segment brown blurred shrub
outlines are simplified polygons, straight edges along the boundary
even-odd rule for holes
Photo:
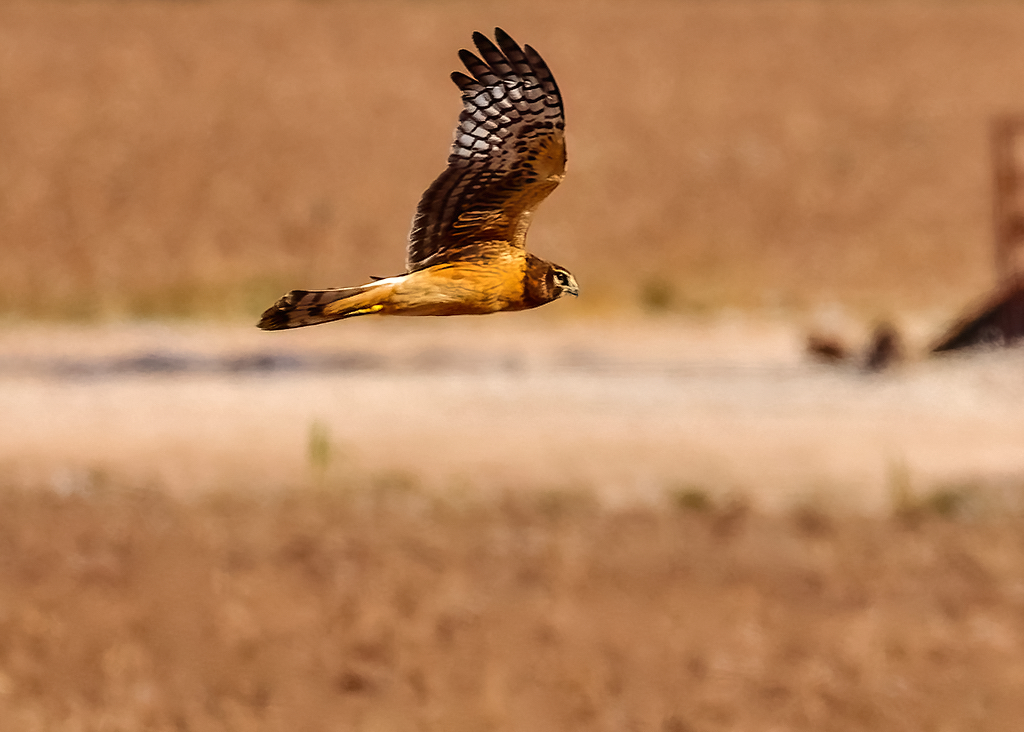
[[[313,491],[271,496],[222,495],[184,502],[156,493],[105,489],[90,493],[4,492],[0,495],[0,721],[2,729],[467,730],[718,730],[775,727],[798,730],[1013,728],[1024,710],[1020,693],[1024,620],[1018,574],[1024,555],[1020,518],[957,521],[922,512],[914,522],[833,515],[805,507],[790,517],[770,517],[732,505],[688,510],[645,508],[606,509],[568,494],[444,499],[412,491]]]

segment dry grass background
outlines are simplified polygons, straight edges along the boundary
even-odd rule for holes
[[[564,89],[569,117],[571,177],[543,208],[531,237],[534,249],[578,272],[591,308],[652,297],[688,311],[731,306],[801,308],[835,300],[870,316],[910,308],[949,316],[991,283],[990,202],[987,130],[991,114],[1024,107],[1024,6],[1007,2],[516,2],[319,2],[96,3],[4,2],[0,7],[0,219],[3,233],[0,309],[17,317],[200,313],[253,314],[290,285],[335,285],[402,270],[404,239],[417,197],[442,167],[460,102],[447,76],[472,30],[501,25],[544,52]]]
[[[843,519],[808,510],[769,519],[736,506],[608,511],[574,495],[520,496],[484,502],[444,500],[391,487],[351,494],[307,493],[256,499],[230,495],[183,503],[157,494],[105,490],[89,496],[10,491],[0,494],[0,727],[21,730],[571,730],[1001,730],[1016,729],[1024,711],[1024,590],[1019,572],[1024,556],[1020,516],[961,521],[913,512],[891,519]]]
[[[4,329],[0,436],[0,730],[656,730],[1009,730],[1024,716],[1024,629],[1016,361],[929,364],[877,379],[791,368],[783,387],[727,367],[798,350],[786,338],[725,337],[729,359],[672,320],[602,319],[611,308],[668,307],[690,313],[733,307],[789,312],[837,303],[862,317],[917,312],[925,334],[992,282],[987,127],[992,114],[1024,106],[1024,5],[1011,2],[222,2],[95,2],[0,2],[0,318],[16,320],[164,315],[252,317],[289,286],[330,286],[401,270],[406,232],[417,197],[443,165],[459,101],[446,77],[472,30],[501,25],[545,54],[563,87],[569,114],[570,176],[538,215],[531,248],[576,272],[587,297],[537,314],[479,324],[369,322],[273,342],[283,352],[345,348],[422,363],[396,430],[381,414],[407,392],[340,378],[334,391],[296,391],[287,377],[188,380],[20,374],[17,364],[144,354],[257,352],[238,327],[216,326],[194,344],[161,330],[105,336],[107,326]],[[773,512],[726,499],[728,485],[680,486],[677,501],[601,502],[592,484],[517,484],[506,466],[597,465],[616,458],[643,472],[655,440],[625,418],[653,404],[667,466],[738,442],[722,464],[752,472],[763,488],[772,466],[864,470],[848,436],[859,435],[869,459],[922,438],[930,449],[867,486],[893,499],[895,515],[785,505]],[[575,380],[585,407],[517,390],[529,377],[478,378],[492,398],[470,405],[469,379],[430,366],[474,351],[513,364],[622,363],[711,359],[705,371],[682,369],[673,402],[662,385],[621,406],[608,391],[616,373]],[[456,447],[496,449],[498,490],[419,490],[419,476],[395,471],[395,445],[411,454],[441,444],[431,459],[448,470]],[[361,478],[315,481],[318,437],[368,431],[351,419],[351,404],[363,404],[380,433]],[[969,477],[1006,494],[974,503],[963,485],[918,496],[914,479],[969,461]],[[461,397],[431,412],[438,426],[455,405],[472,435],[455,446],[407,418],[456,390]],[[169,479],[228,470],[236,491],[168,491]],[[505,449],[497,404],[528,419],[532,443]],[[626,368],[618,387],[630,393],[649,383]],[[585,449],[572,454],[566,434],[583,435]],[[252,473],[278,489],[253,491]]]

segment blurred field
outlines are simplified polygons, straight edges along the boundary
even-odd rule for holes
[[[1024,591],[1020,570],[1024,557],[1021,517],[963,522],[924,513],[868,520],[805,511],[769,519],[737,505],[718,508],[604,510],[579,495],[444,500],[391,489],[359,494],[297,493],[263,500],[232,495],[185,502],[146,492],[109,490],[61,497],[46,491],[0,492],[0,638],[0,727],[27,732],[46,730],[622,730],[1010,730],[1024,715]]]
[[[654,303],[689,312],[732,306],[784,310],[837,302],[869,317],[909,308],[946,320],[991,283],[988,123],[993,113],[1024,108],[1024,5],[1006,2],[943,2],[503,3],[126,3],[101,1],[77,3],[7,2],[0,4],[0,194],[4,265],[0,273],[0,310],[15,318],[164,314],[253,314],[289,286],[334,286],[402,270],[404,239],[416,200],[443,164],[460,102],[447,76],[472,30],[501,25],[544,52],[564,89],[569,117],[570,176],[542,210],[531,237],[534,250],[576,271],[586,294],[579,307],[602,310]]]
[[[1024,387],[1019,349],[922,359],[943,324],[993,283],[987,127],[993,114],[1024,107],[1024,4],[1012,2],[310,2],[90,2],[0,2],[0,730],[238,730],[582,730],[688,732],[723,730],[1015,730],[1024,714]],[[530,247],[576,273],[584,296],[534,312],[474,319],[369,319],[278,335],[257,332],[254,317],[286,288],[340,285],[402,270],[407,229],[418,195],[441,169],[460,103],[447,75],[472,31],[497,25],[538,48],[552,65],[568,104],[570,175],[537,216]],[[911,358],[885,373],[810,363],[803,351],[808,330],[838,335],[859,350],[875,317],[894,318]]]
[[[1024,501],[1024,390],[1019,349],[907,363],[884,374],[807,363],[793,325],[754,320],[552,319],[527,313],[496,319],[372,319],[281,334],[223,325],[21,325],[0,331],[0,729],[24,731],[246,730],[500,731],[1011,730],[1024,712]]]
[[[719,501],[739,494],[763,510],[782,510],[807,503],[885,515],[904,490],[919,496],[977,486],[1011,492],[1011,506],[1024,483],[1024,391],[1019,350],[912,362],[884,374],[866,374],[854,366],[830,369],[805,360],[798,331],[789,326],[740,319],[700,325],[691,321],[641,319],[550,322],[534,312],[490,319],[367,319],[286,333],[264,333],[252,328],[174,326],[16,327],[0,337],[0,469],[15,486],[48,485],[59,491],[84,490],[107,483],[148,486],[184,496],[229,490],[271,493],[313,485],[405,484],[430,492],[583,491],[610,505],[660,504],[678,490],[698,490]]]

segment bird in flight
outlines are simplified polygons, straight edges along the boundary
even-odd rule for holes
[[[282,330],[370,314],[419,316],[477,314],[531,309],[568,295],[578,296],[578,286],[571,272],[525,251],[525,238],[534,211],[564,177],[566,160],[563,101],[553,76],[540,55],[528,45],[521,48],[503,29],[495,28],[495,43],[479,32],[472,36],[480,56],[464,49],[458,53],[470,74],[454,71],[450,77],[461,90],[463,105],[446,169],[429,187],[418,204],[407,246],[407,273],[358,286],[323,290],[293,290],[264,312],[258,326],[265,330]]]

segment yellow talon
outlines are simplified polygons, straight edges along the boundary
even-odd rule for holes
[[[385,307],[381,304],[377,304],[372,306],[353,311],[346,315],[351,316],[355,316],[374,313],[379,311]]]

